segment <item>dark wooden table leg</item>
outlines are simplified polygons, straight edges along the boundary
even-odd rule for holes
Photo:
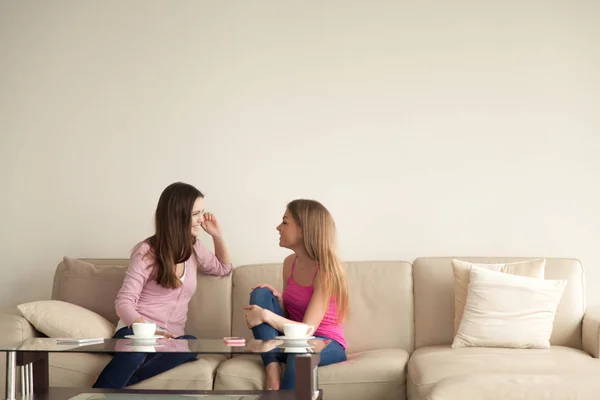
[[[318,378],[318,366],[320,359],[320,355],[317,354],[296,355],[296,366],[295,389],[297,400],[314,400],[319,397]]]
[[[17,352],[17,365],[25,368],[28,364],[32,364],[32,368],[33,392],[47,391],[49,384],[49,369],[48,362],[49,356],[47,352]],[[21,388],[22,393],[25,393],[23,388]]]

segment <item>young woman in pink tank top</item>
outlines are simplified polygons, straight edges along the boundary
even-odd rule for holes
[[[348,291],[344,269],[337,255],[335,247],[335,226],[332,216],[324,206],[317,201],[300,199],[289,203],[281,223],[277,228],[280,234],[279,245],[295,252],[283,261],[283,294],[267,284],[255,286],[250,297],[250,304],[246,309],[246,321],[256,339],[269,340],[282,335],[284,324],[303,323],[315,327],[314,335],[318,338],[329,339],[330,343],[321,351],[319,366],[346,361],[346,342],[343,329],[343,321],[348,317]],[[295,355],[270,352],[262,355],[267,374],[266,388],[275,390],[282,389],[293,389],[295,377]],[[286,367],[282,377],[282,363],[286,363]]]

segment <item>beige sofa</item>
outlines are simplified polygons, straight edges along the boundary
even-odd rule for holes
[[[319,368],[319,381],[327,399],[450,399],[458,389],[472,381],[464,378],[478,376],[477,387],[496,384],[498,375],[518,374],[522,382],[535,382],[541,376],[551,375],[568,381],[575,377],[580,381],[587,382],[587,376],[600,373],[599,351],[600,313],[585,313],[583,270],[579,261],[570,259],[546,259],[546,279],[563,278],[569,281],[558,309],[551,341],[553,346],[547,350],[523,350],[492,348],[451,348],[453,329],[453,280],[451,258],[417,258],[413,263],[392,261],[346,263],[351,296],[350,319],[345,328],[348,345],[348,360],[342,363]],[[201,338],[218,338],[229,335],[252,337],[245,324],[243,306],[247,304],[252,285],[265,282],[281,288],[281,264],[238,266],[231,276],[221,278],[208,276],[199,277],[197,291],[190,305],[186,332]],[[203,356],[196,360],[134,386],[138,388],[225,389],[262,389],[265,375],[259,356],[250,355],[228,358],[221,356]],[[105,260],[88,260],[89,266],[73,265],[61,262],[56,269],[52,298],[77,304],[93,311],[116,323],[117,319],[113,304],[125,271],[127,260]],[[83,354],[52,354],[50,358],[50,386],[91,386],[99,373],[109,360],[110,356]],[[5,310],[0,316],[0,337],[22,339],[40,334],[15,310]],[[486,258],[456,257],[477,262],[501,262],[523,260],[515,258]],[[5,357],[0,357],[0,366],[4,368]]]

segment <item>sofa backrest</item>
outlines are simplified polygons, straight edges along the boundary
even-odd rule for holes
[[[414,330],[412,269],[410,263],[399,261],[377,261],[372,262],[345,262],[350,298],[350,316],[344,327],[349,353],[384,348],[400,348],[412,353],[414,346]],[[252,332],[246,327],[244,306],[248,305],[251,288],[258,284],[267,283],[282,291],[283,285],[281,264],[258,264],[237,267],[233,274],[233,311],[232,332],[233,336],[252,337]]]
[[[52,295],[52,299],[64,301],[78,305],[95,312],[115,324],[119,321],[115,311],[115,299],[124,279],[129,259],[82,259],[78,260],[66,258],[58,264],[55,272]],[[191,334],[199,338],[215,338],[229,336],[231,331],[231,274],[226,277],[218,277],[199,274],[197,281],[197,289],[189,304],[188,317],[186,325],[186,333]]]
[[[115,301],[117,293],[122,284],[129,259],[71,259],[65,257],[56,267],[53,284],[52,295],[52,300],[59,300],[78,305],[99,314],[115,325],[118,320],[115,309]]]
[[[434,257],[430,258],[417,258],[413,263],[413,271],[415,311],[415,348],[437,345],[450,345],[453,340],[454,298],[454,280],[451,262],[452,258],[479,263],[503,263],[527,260],[533,258],[495,258],[473,257]],[[551,338],[551,344],[581,349],[582,345],[581,325],[585,308],[583,268],[580,262],[574,259],[546,258],[545,279],[567,279],[568,283],[557,310]]]

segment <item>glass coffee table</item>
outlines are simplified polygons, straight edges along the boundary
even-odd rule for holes
[[[105,339],[102,343],[90,344],[59,344],[56,338],[31,338],[19,343],[0,343],[0,352],[6,352],[6,399],[63,400],[74,398],[73,400],[150,400],[154,399],[167,400],[199,400],[318,400],[323,398],[323,392],[318,387],[318,377],[317,368],[320,358],[319,354],[330,342],[329,340],[315,339],[307,341],[307,346],[285,346],[282,340],[248,340],[244,346],[231,346],[224,343],[223,339],[172,340],[166,339],[157,339],[160,346],[146,345],[133,345],[131,339]],[[200,355],[224,355],[259,354],[269,352],[292,354],[296,356],[296,390],[266,391],[222,391],[176,390],[96,389],[91,388],[49,387],[49,353],[101,353],[110,354],[118,352],[167,353],[196,353]],[[17,380],[17,366],[20,371],[21,393],[16,394]]]

